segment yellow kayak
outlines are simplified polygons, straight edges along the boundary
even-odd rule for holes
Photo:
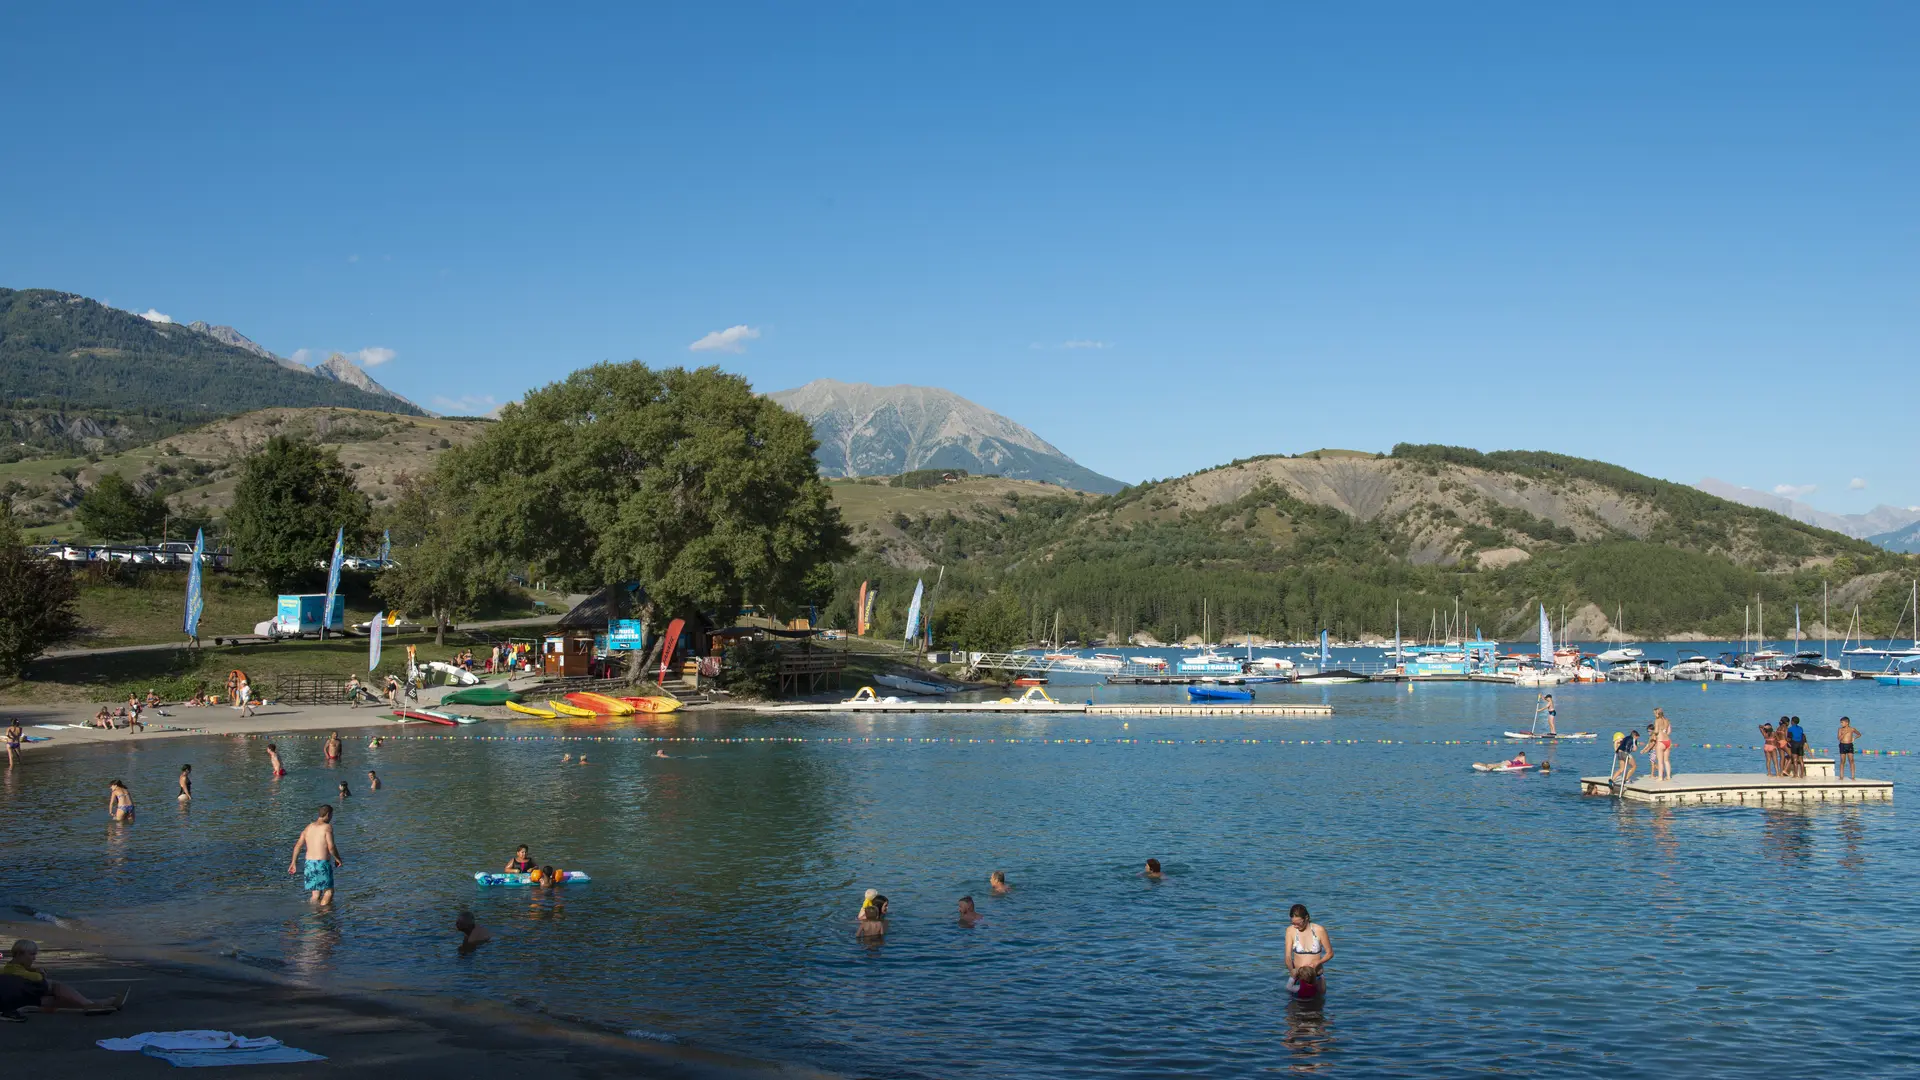
[[[546,703],[552,711],[561,715],[573,717],[591,718],[597,715],[590,710],[579,708],[564,702],[550,700]]]
[[[620,699],[589,692],[576,692],[565,696],[568,702],[578,707],[587,709],[596,714],[622,716],[631,714],[636,710],[633,706]]]
[[[627,697],[620,699],[634,711],[652,714],[664,714],[678,711],[684,707],[684,703],[671,697],[648,696],[644,697]]]
[[[509,710],[541,719],[555,719],[557,714],[549,710],[523,705],[517,702],[511,701],[504,703]]]

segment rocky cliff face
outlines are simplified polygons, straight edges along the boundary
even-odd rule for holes
[[[394,399],[419,408],[413,402],[386,388],[365,373],[364,369],[353,363],[340,353],[334,353],[321,363],[308,370],[314,375],[349,385],[366,392]]]
[[[276,355],[230,326],[215,326],[202,321],[196,321],[188,324],[188,329],[201,333],[221,343],[272,361],[291,370],[306,372],[311,370],[296,362]]]
[[[823,475],[839,477],[890,475],[919,469],[945,468],[1045,482],[1084,491],[1111,493],[1126,486],[1083,467],[1026,427],[943,389],[908,386],[885,387],[818,379],[799,388],[769,394],[770,399],[807,417],[821,446],[817,454]]]

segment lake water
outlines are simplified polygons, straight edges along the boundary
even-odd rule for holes
[[[75,749],[29,760],[0,780],[9,844],[0,900],[77,916],[140,938],[231,951],[312,982],[489,996],[687,1042],[877,1077],[1241,1076],[1289,1069],[1358,1075],[1890,1074],[1920,1068],[1909,1027],[1920,986],[1914,920],[1920,860],[1905,804],[1797,809],[1655,808],[1577,795],[1576,775],[1608,771],[1607,737],[1664,705],[1676,724],[1676,771],[1758,771],[1757,721],[1796,712],[1825,747],[1841,713],[1852,714],[1871,750],[1920,749],[1920,692],[1853,684],[1563,686],[1560,728],[1601,730],[1601,742],[1549,750],[1555,776],[1475,774],[1467,765],[1512,751],[1487,739],[1531,719],[1533,692],[1481,684],[1261,688],[1261,700],[1329,701],[1337,715],[1310,719],[708,715],[662,724],[491,723],[451,733],[395,730],[377,751],[352,737],[343,768],[324,767],[317,735],[277,736],[292,773],[271,781],[262,738],[223,737]],[[355,791],[337,819],[346,864],[333,911],[313,914],[284,866],[295,834],[344,777]],[[1307,903],[1337,947],[1323,1010],[1288,1005],[1281,951],[1288,904]],[[498,868],[521,841],[542,861],[592,872],[594,883],[553,893],[473,886],[470,871]],[[853,918],[867,886],[889,895],[894,917],[883,945],[857,944]],[[455,956],[452,913],[469,905],[499,937],[474,957]],[[1179,689],[1055,685],[1056,697],[1177,701]],[[141,810],[135,825],[105,821],[106,780],[127,778]],[[1915,757],[1864,756],[1862,774],[1909,784]],[[173,775],[192,761],[198,797],[188,811],[173,802]],[[960,894],[976,896],[986,921],[964,930],[952,918]],[[990,870],[1007,870],[1014,893],[989,897]],[[1149,855],[1167,865],[1159,884],[1137,874]],[[366,790],[370,765],[387,786]]]

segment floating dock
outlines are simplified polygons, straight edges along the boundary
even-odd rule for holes
[[[1779,805],[1800,803],[1891,802],[1893,797],[1893,781],[1837,778],[1831,775],[1815,775],[1802,778],[1769,776],[1763,773],[1681,773],[1668,780],[1636,778],[1620,789],[1606,775],[1580,778],[1582,795],[1618,795],[1627,801],[1667,805]]]
[[[1205,704],[1112,704],[1094,705],[1064,702],[977,702],[859,701],[826,703],[800,703],[756,707],[755,711],[767,713],[922,713],[941,712],[964,713],[1078,714],[1101,716],[1189,716],[1300,717],[1333,715],[1332,706],[1318,704],[1209,703]]]

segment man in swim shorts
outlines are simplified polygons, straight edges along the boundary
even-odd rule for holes
[[[1788,774],[1795,778],[1805,778],[1806,735],[1798,717],[1793,716],[1787,731],[1789,765]]]
[[[331,821],[334,807],[323,804],[318,811],[316,821],[305,828],[293,847],[287,873],[303,873],[303,886],[310,892],[310,903],[325,905],[331,902],[334,889],[334,869],[344,863],[335,844]]]
[[[1545,694],[1543,701],[1545,715],[1549,725],[1549,734],[1557,736],[1557,708],[1552,694]]]
[[[284,777],[287,773],[280,758],[275,744],[268,744],[266,748],[269,756],[272,774],[276,778]]]
[[[1837,742],[1838,761],[1836,771],[1836,778],[1843,776],[1848,779],[1855,779],[1855,745],[1861,734],[1852,724],[1849,717],[1842,716],[1839,727]]]

